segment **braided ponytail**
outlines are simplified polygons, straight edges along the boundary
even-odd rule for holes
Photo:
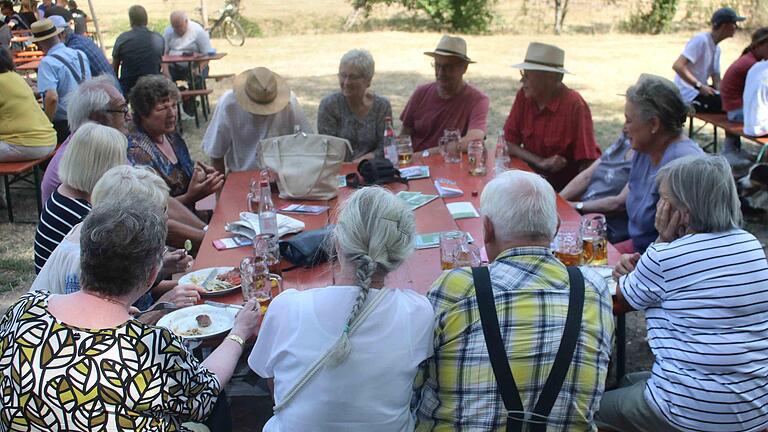
[[[356,268],[356,281],[360,288],[358,295],[346,322],[343,333],[339,339],[329,352],[328,365],[334,367],[342,363],[348,356],[351,350],[351,344],[349,338],[349,331],[355,319],[359,313],[366,300],[370,290],[370,286],[372,277],[375,272],[377,265],[368,255],[361,255],[355,260]]]

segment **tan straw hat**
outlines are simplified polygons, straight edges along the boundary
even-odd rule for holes
[[[290,100],[290,89],[285,80],[279,75],[264,67],[258,67],[243,72],[237,75],[234,80],[233,91],[238,104],[244,109],[249,112],[258,115],[269,115],[277,113],[286,107]]]
[[[51,20],[47,19],[43,19],[32,23],[31,27],[32,37],[29,41],[32,42],[37,42],[48,39],[57,35],[63,31],[63,28],[57,28]]]
[[[535,70],[562,73],[570,73],[564,67],[564,51],[556,46],[535,42],[531,42],[528,47],[525,58],[523,63],[512,65],[513,68],[528,70]]]
[[[433,52],[424,52],[424,54],[433,57],[437,55],[458,57],[469,63],[476,63],[467,56],[467,53],[466,43],[464,39],[460,37],[454,37],[447,35],[443,35],[436,48]]]

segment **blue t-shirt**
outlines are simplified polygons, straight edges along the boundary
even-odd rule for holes
[[[58,121],[67,119],[66,108],[67,100],[66,96],[77,88],[78,82],[67,67],[60,61],[53,57],[54,54],[62,58],[70,64],[81,80],[91,79],[90,64],[86,55],[79,51],[66,47],[63,43],[59,43],[50,49],[41,61],[38,70],[38,92],[43,93],[52,89],[58,93],[58,103],[55,115],[53,120]],[[82,59],[83,68],[81,70],[81,64],[79,59]]]
[[[626,206],[629,219],[628,229],[635,251],[642,253],[658,236],[655,226],[656,205],[659,198],[658,189],[656,182],[656,175],[659,169],[668,163],[678,158],[691,155],[697,155],[703,152],[697,143],[686,137],[668,146],[658,166],[653,166],[650,155],[639,152],[634,156],[629,178],[629,193],[627,199]]]

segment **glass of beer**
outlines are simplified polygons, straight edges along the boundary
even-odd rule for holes
[[[281,259],[279,247],[279,243],[273,234],[270,234],[260,234],[255,237],[253,245],[254,249],[254,256],[263,257],[268,267],[268,271],[273,274],[282,275],[280,259]]]
[[[605,215],[600,214],[587,214],[582,217],[581,222],[581,236],[583,244],[583,260],[585,264],[596,265],[607,265],[607,227]]]
[[[553,247],[555,256],[566,266],[576,266],[581,264],[581,261],[583,249],[579,225],[571,223],[563,223],[555,237]]]
[[[461,155],[459,147],[459,142],[461,137],[459,129],[444,129],[445,147],[445,151],[443,155],[445,163],[461,163]]]
[[[448,231],[446,232],[441,232],[439,241],[441,258],[441,270],[447,270],[455,268],[457,265],[456,257],[462,258],[462,250],[469,251],[466,236],[462,231]]]
[[[413,150],[411,138],[409,135],[403,135],[396,138],[395,142],[397,150],[398,157],[398,161],[400,166],[407,166],[412,162],[413,158]]]

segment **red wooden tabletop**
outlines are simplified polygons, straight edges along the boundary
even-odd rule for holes
[[[213,54],[209,55],[200,55],[198,54],[186,56],[182,55],[162,55],[162,63],[175,63],[194,62],[211,61],[220,59],[226,56],[228,54],[223,52]]]
[[[488,175],[479,177],[469,176],[466,155],[460,164],[444,164],[439,154],[423,158],[417,155],[413,163],[430,166],[430,178],[410,181],[408,185],[394,184],[385,186],[394,192],[402,190],[417,191],[428,194],[437,194],[433,181],[441,177],[455,181],[465,193],[462,197],[455,198],[437,199],[415,210],[417,234],[460,229],[471,234],[479,246],[483,242],[481,218],[453,220],[445,205],[450,202],[469,201],[479,210],[482,187],[493,178],[493,162],[491,157]],[[231,236],[225,229],[225,223],[237,221],[241,212],[246,210],[246,198],[251,177],[256,176],[255,172],[230,173],[218,201],[206,235],[194,263],[193,270],[221,266],[237,266],[244,257],[251,253],[251,247],[243,247],[221,251],[214,249],[213,241]],[[409,288],[421,293],[426,293],[433,281],[441,274],[439,248],[417,250],[398,270],[389,275],[385,284],[392,287]],[[334,283],[334,270],[331,265],[326,263],[308,269],[302,268],[283,272],[284,288],[303,289],[326,286]],[[312,204],[324,204],[331,207],[330,211],[320,215],[289,215],[306,223],[306,230],[318,229],[333,222],[334,208],[354,191],[349,188],[340,188],[338,197],[329,201],[289,201]],[[558,196],[558,212],[562,221],[578,222],[581,216],[564,200]],[[243,303],[240,293],[215,299],[229,303]],[[610,264],[616,262],[619,254],[609,243],[608,248]],[[355,171],[357,164],[344,164],[340,175]],[[530,170],[524,162],[515,160],[510,168]],[[273,198],[278,209],[290,202],[277,197],[276,192]]]
[[[40,60],[32,60],[19,65],[16,68],[17,71],[36,71],[38,68],[40,64]]]

